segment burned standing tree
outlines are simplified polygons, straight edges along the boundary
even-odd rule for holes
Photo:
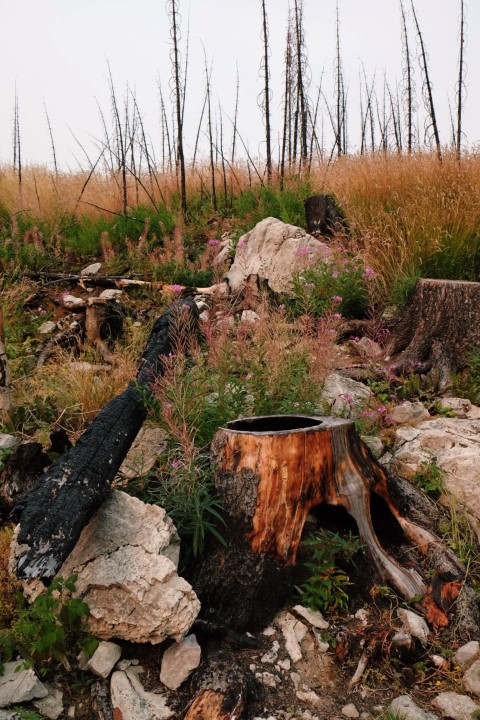
[[[400,4],[402,25],[403,66],[405,91],[406,97],[406,115],[407,137],[407,145],[408,153],[411,154],[413,149],[413,114],[414,110],[413,106],[414,100],[413,71],[411,60],[410,50],[406,20],[405,10],[402,0],[400,0]]]
[[[270,183],[272,178],[272,164],[271,141],[270,94],[271,96],[270,83],[269,56],[270,51],[268,41],[268,24],[265,0],[261,0],[262,12],[262,31],[263,51],[262,66],[264,81],[264,88],[262,93],[260,102],[263,112],[265,126],[266,148],[266,165],[268,182]]]
[[[464,0],[460,0],[460,36],[459,40],[460,44],[459,53],[459,70],[457,90],[457,121],[456,144],[456,150],[458,159],[460,159],[461,153],[462,129],[462,119],[465,84],[465,58],[464,60],[466,38],[465,40],[465,11]]]
[[[181,77],[181,64],[179,44],[180,40],[180,33],[178,7],[178,0],[168,0],[167,5],[171,26],[171,38],[173,43],[172,54],[172,70],[174,89],[177,141],[177,166],[180,170],[180,186],[182,210],[185,215],[187,211],[186,181],[185,164],[183,142],[183,126],[184,100],[182,96],[184,92],[184,84]]]

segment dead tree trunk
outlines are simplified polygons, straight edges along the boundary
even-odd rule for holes
[[[142,425],[147,413],[147,402],[151,393],[150,387],[155,377],[162,373],[162,357],[175,352],[179,340],[196,332],[198,312],[192,300],[174,302],[154,324],[135,381],[131,381],[125,391],[105,405],[74,447],[53,463],[18,508],[21,513],[18,539],[19,551],[17,563],[17,575],[23,578],[52,578],[73,548],[82,530],[108,493],[112,482],[125,456]]]
[[[215,483],[227,511],[227,549],[217,547],[207,556],[194,584],[206,615],[241,629],[256,629],[265,625],[284,602],[291,589],[291,576],[307,513],[322,503],[342,506],[356,521],[359,533],[379,575],[407,599],[426,594],[427,586],[416,569],[403,567],[382,548],[373,527],[370,507],[373,493],[380,496],[401,528],[406,539],[424,554],[441,545],[435,535],[409,518],[411,497],[395,500],[390,479],[359,438],[353,422],[338,418],[294,415],[251,418],[232,422],[218,432],[213,441],[212,452],[217,469]],[[450,568],[461,576],[461,564],[445,548]]]
[[[388,350],[399,370],[403,372],[413,371],[428,375],[432,385],[440,390],[446,389],[451,383],[451,374],[467,368],[469,352],[480,343],[480,283],[461,281],[423,279],[418,282],[408,307],[398,322],[393,334],[393,340]]]
[[[6,411],[10,409],[9,371],[6,350],[5,343],[4,328],[3,311],[0,305],[0,411]]]

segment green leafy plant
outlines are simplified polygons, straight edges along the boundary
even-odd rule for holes
[[[336,611],[342,613],[347,613],[349,600],[347,590],[351,584],[346,571],[337,565],[338,561],[344,564],[354,564],[355,555],[363,548],[360,538],[348,533],[343,536],[331,531],[321,530],[302,544],[313,549],[313,559],[305,563],[305,567],[313,573],[302,585],[302,603],[313,609],[323,611]]]
[[[24,659],[27,667],[35,667],[40,674],[44,675],[59,665],[69,668],[69,656],[73,657],[82,649],[88,654],[92,654],[98,644],[97,640],[82,631],[83,622],[89,615],[88,605],[79,599],[64,595],[75,591],[76,576],[72,575],[65,581],[61,578],[56,578],[44,593],[39,594],[30,606],[24,606],[17,610],[16,617],[10,628],[0,633],[0,663],[11,660],[17,652]],[[18,601],[24,603],[23,597],[19,594]]]
[[[434,499],[438,499],[444,490],[443,475],[442,471],[433,460],[429,462],[425,461],[421,463],[421,467],[415,474],[413,478],[414,483]]]

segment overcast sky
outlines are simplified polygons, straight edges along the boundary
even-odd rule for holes
[[[118,95],[122,96],[128,83],[135,91],[146,127],[157,149],[160,143],[158,76],[169,95],[170,61],[169,23],[163,0],[0,0],[0,98],[0,161],[11,162],[14,94],[17,83],[23,158],[27,161],[42,163],[51,161],[50,143],[45,118],[44,101],[49,112],[60,162],[66,167],[76,167],[75,157],[82,157],[71,131],[90,149],[89,140],[102,134],[96,101],[109,113],[107,65],[109,61]],[[239,129],[254,156],[262,153],[263,127],[257,97],[263,86],[259,73],[261,50],[260,0],[180,0],[183,38],[190,23],[190,57],[186,105],[187,155],[191,154],[204,95],[203,42],[209,61],[213,62],[212,85],[216,108],[220,102],[225,114],[233,118],[237,64],[240,82]],[[341,22],[341,44],[348,91],[350,138],[353,149],[358,142],[358,76],[362,62],[369,78],[376,74],[380,94],[385,72],[392,87],[402,79],[401,27],[398,0],[338,0]],[[417,13],[428,52],[442,141],[450,140],[448,98],[455,105],[460,0],[416,0]],[[324,92],[333,107],[336,0],[305,0],[305,26],[313,96],[324,68]],[[467,0],[467,96],[465,110],[465,130],[470,146],[480,142],[480,1]],[[272,93],[275,139],[281,130],[282,75],[288,0],[267,0],[270,30]],[[231,127],[225,117],[225,131],[229,144]],[[416,53],[416,44],[410,17],[411,43]],[[418,86],[418,103],[423,103]],[[329,121],[325,110],[325,127]]]

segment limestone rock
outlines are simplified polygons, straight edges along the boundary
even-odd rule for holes
[[[429,418],[430,414],[421,402],[418,401],[414,402],[406,401],[390,410],[389,419],[394,423],[398,424],[422,421]]]
[[[241,316],[241,322],[249,324],[253,324],[257,323],[260,319],[258,315],[255,311],[251,310],[243,310]]]
[[[111,697],[113,710],[119,710],[122,715],[116,714],[124,720],[166,720],[174,714],[169,708],[163,695],[145,691],[138,677],[138,671],[131,667],[125,671],[118,671],[113,674],[111,681]]]
[[[297,605],[292,608],[294,612],[305,620],[311,625],[316,628],[321,629],[328,629],[329,623],[323,618],[322,614],[318,611],[314,611],[300,605]]]
[[[46,321],[39,327],[38,332],[40,334],[49,334],[53,332],[57,329],[57,325],[55,322],[51,321]]]
[[[89,670],[98,676],[105,679],[109,676],[115,665],[120,658],[122,651],[120,646],[111,642],[101,641],[99,645],[87,664]]]
[[[102,266],[103,265],[99,262],[95,263],[93,263],[82,269],[80,274],[83,276],[95,275],[99,272]]]
[[[443,478],[446,489],[457,499],[466,512],[468,517],[476,529],[480,540],[480,494],[478,490],[478,468],[480,464],[480,420],[474,420],[438,417],[409,428],[399,428],[396,432],[396,445],[393,451],[383,456],[382,461],[390,471],[408,477],[413,476],[421,467],[422,463],[434,461],[443,473]]]
[[[464,419],[467,418],[472,409],[472,403],[467,398],[445,397],[441,397],[437,404],[442,408],[450,411],[455,417]]]
[[[289,612],[281,612],[276,616],[275,621],[280,628],[284,637],[285,643],[285,648],[292,661],[294,664],[302,660],[302,653],[299,641],[295,632],[295,627],[298,621]]]
[[[390,710],[405,720],[438,720],[437,715],[419,708],[408,695],[402,695],[393,700],[390,705]]]
[[[330,248],[306,233],[306,231],[298,227],[286,224],[275,218],[270,217],[261,221],[249,232],[242,236],[237,244],[234,261],[226,276],[230,289],[235,293],[243,290],[249,277],[256,276],[267,283],[270,289],[278,293],[293,294],[292,276],[314,263],[328,258],[331,252]]]
[[[353,703],[351,703],[344,706],[341,711],[344,716],[348,718],[358,718],[360,715],[356,707]]]
[[[12,449],[19,444],[20,440],[16,437],[10,434],[0,433],[0,450]]]
[[[138,434],[122,464],[119,470],[119,476],[130,480],[136,478],[145,476],[154,466],[159,457],[166,448],[166,437],[165,433],[161,428],[151,427],[143,427]]]
[[[328,405],[333,415],[353,418],[358,416],[363,408],[368,404],[372,397],[371,390],[364,384],[350,378],[344,377],[336,373],[332,373],[326,377],[320,400]]]
[[[51,720],[58,720],[64,711],[63,700],[63,692],[55,686],[44,684],[48,691],[48,695],[42,699],[33,701],[33,704],[42,716]]]
[[[380,458],[384,451],[384,445],[382,441],[379,437],[375,436],[361,436],[362,441],[368,446],[372,454],[376,459]]]
[[[59,571],[61,577],[77,574],[76,592],[89,606],[91,614],[88,619],[89,632],[102,639],[119,638],[135,642],[159,643],[168,638],[179,640],[185,635],[199,612],[200,604],[190,585],[177,574],[179,551],[179,539],[173,524],[162,508],[144,503],[137,499],[118,491],[113,491],[83,531],[76,546]]]
[[[476,660],[469,668],[465,673],[463,677],[464,684],[467,691],[473,693],[478,696],[480,696],[480,660]]]
[[[48,695],[48,691],[44,685],[40,682],[33,669],[22,669],[24,662],[23,660],[4,663],[4,673],[0,678],[0,708],[4,708],[12,705],[23,703],[38,698],[43,698]]]
[[[453,692],[443,692],[433,699],[432,703],[435,708],[439,710],[442,716],[450,718],[453,720],[473,720],[477,715],[480,709],[480,705],[476,704],[470,697]]]
[[[430,632],[429,628],[426,622],[422,617],[411,611],[401,608],[397,609],[397,615],[402,622],[406,630],[414,637],[417,637],[425,645],[428,641],[428,636]]]
[[[180,641],[170,646],[165,652],[162,658],[160,677],[160,681],[167,687],[172,690],[177,690],[189,676],[193,670],[199,666],[201,657],[201,649],[194,634],[190,634]]]
[[[83,299],[73,295],[69,293],[63,293],[62,296],[62,304],[65,308],[70,309],[80,308],[85,307],[86,303]]]
[[[453,662],[461,668],[466,669],[477,657],[480,653],[480,643],[477,641],[471,641],[466,644],[462,646],[458,649],[453,657]]]
[[[115,288],[107,288],[100,293],[99,298],[109,300],[118,300],[123,293],[123,291],[119,289]]]

